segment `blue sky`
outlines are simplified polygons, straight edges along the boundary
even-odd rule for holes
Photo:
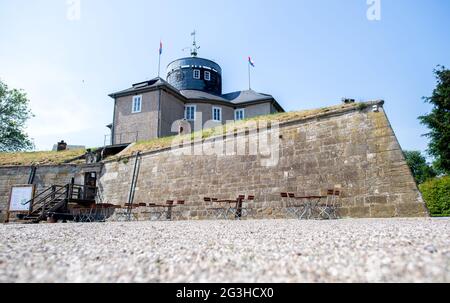
[[[252,89],[272,94],[287,111],[321,107],[340,103],[342,97],[351,97],[359,100],[384,99],[386,111],[403,148],[425,150],[428,140],[420,135],[428,132],[417,120],[418,116],[429,111],[430,106],[423,103],[421,97],[430,95],[435,85],[433,70],[437,64],[450,66],[450,0],[381,0],[381,20],[369,21],[366,14],[370,6],[366,0],[251,0],[191,1],[171,0],[158,1],[122,0],[81,0],[80,20],[67,19],[69,7],[66,0],[0,0],[0,78],[11,87],[22,88],[28,93],[35,116],[29,123],[27,129],[39,150],[49,149],[61,138],[74,145],[101,146],[108,129],[104,126],[112,122],[113,103],[107,94],[127,88],[134,83],[156,77],[159,41],[163,39],[164,47],[162,66],[177,58],[187,55],[182,49],[191,43],[190,32],[196,28],[198,41],[201,46],[199,56],[215,60],[223,67],[224,92],[246,89],[248,85],[246,57],[251,55],[256,64],[252,77]]]

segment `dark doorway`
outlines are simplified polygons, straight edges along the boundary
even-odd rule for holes
[[[95,172],[91,172],[89,173],[85,173],[85,185],[84,183],[85,189],[85,195],[84,200],[95,200],[96,196],[97,188],[97,173]]]

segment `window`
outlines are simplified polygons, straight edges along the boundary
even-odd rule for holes
[[[205,71],[204,76],[204,77],[206,81],[210,81],[211,79],[211,73],[209,71]]]
[[[185,107],[185,119],[189,121],[195,121],[196,115],[196,105],[189,105]]]
[[[235,120],[237,121],[245,119],[245,109],[236,109],[235,112]]]
[[[193,78],[196,79],[200,79],[200,70],[194,70],[193,73]]]
[[[213,120],[216,121],[217,121],[221,122],[222,120],[222,109],[219,107],[213,107],[213,113],[212,111]]]
[[[178,70],[175,74],[176,81],[182,81],[184,79],[184,75],[182,71],[180,70]]]
[[[133,98],[132,109],[132,113],[140,113],[142,109],[142,96],[134,96]]]

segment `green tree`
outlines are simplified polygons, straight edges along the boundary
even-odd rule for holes
[[[33,116],[29,108],[29,101],[25,93],[21,90],[13,89],[9,89],[7,85],[0,80],[0,151],[4,152],[21,151],[28,150],[33,147],[33,143],[25,132],[24,129],[25,124],[28,119]]]
[[[450,70],[449,70],[442,66],[438,66],[434,71],[437,79],[437,85],[431,97],[424,97],[425,102],[426,101],[434,106],[430,114],[419,117],[421,123],[427,126],[431,130],[426,136],[430,138],[429,148],[428,151],[436,160],[436,164],[437,168],[450,174]]]
[[[437,174],[432,167],[427,163],[426,158],[422,155],[420,151],[404,151],[407,163],[410,168],[417,183],[421,184],[432,178],[436,177]]]

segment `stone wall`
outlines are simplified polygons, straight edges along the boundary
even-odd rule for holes
[[[176,151],[167,150],[143,154],[134,203],[164,203],[169,199],[184,199],[187,204],[183,209],[192,219],[205,219],[208,205],[203,202],[203,197],[234,198],[241,194],[255,195],[255,200],[247,206],[254,210],[258,218],[272,218],[284,216],[278,209],[285,205],[280,196],[280,192],[294,192],[300,195],[322,195],[327,188],[340,187],[343,195],[341,201],[343,206],[341,212],[344,217],[416,217],[427,216],[428,212],[405,160],[403,153],[380,103],[379,112],[373,112],[371,105],[351,108],[285,123],[280,126],[279,146],[273,141],[271,146],[274,151],[279,152],[280,157],[277,165],[268,167],[261,164],[267,159],[255,155],[237,156],[209,156],[175,155]],[[134,158],[105,162],[100,182],[102,195],[105,202],[120,204],[127,202],[133,170]],[[253,134],[241,138],[250,140],[245,145],[250,148]],[[203,144],[203,148],[211,148],[214,143],[210,141]]]
[[[276,218],[286,216],[280,209],[286,205],[280,196],[280,192],[294,192],[300,195],[323,195],[328,188],[339,187],[342,191],[342,205],[341,214],[345,217],[413,217],[428,216],[428,212],[405,160],[403,153],[381,105],[378,112],[373,112],[371,105],[376,103],[370,103],[365,106],[349,107],[281,123],[278,136],[272,136],[270,143],[271,155],[214,155],[210,150],[218,145],[215,138],[207,140],[199,147],[210,155],[178,155],[192,147],[175,150],[168,149],[143,153],[134,203],[164,203],[169,199],[181,199],[186,201],[186,206],[181,208],[184,218],[197,219],[207,218],[206,209],[211,206],[202,201],[205,196],[227,199],[235,198],[240,194],[255,195],[255,201],[246,205],[255,212],[257,218]],[[66,165],[38,167],[35,180],[39,191],[53,184],[68,184],[74,176],[77,184],[83,184],[84,173],[96,171],[101,175],[98,183],[101,201],[121,205],[128,201],[134,162],[134,156],[96,165]],[[27,166],[14,167],[0,167],[0,221],[6,210],[11,186],[27,183],[31,168]],[[264,132],[251,131],[237,134],[239,148],[245,147],[247,151],[257,147],[256,138],[265,136]],[[272,166],[268,165],[270,157],[275,161]],[[232,139],[224,143],[228,146]]]

